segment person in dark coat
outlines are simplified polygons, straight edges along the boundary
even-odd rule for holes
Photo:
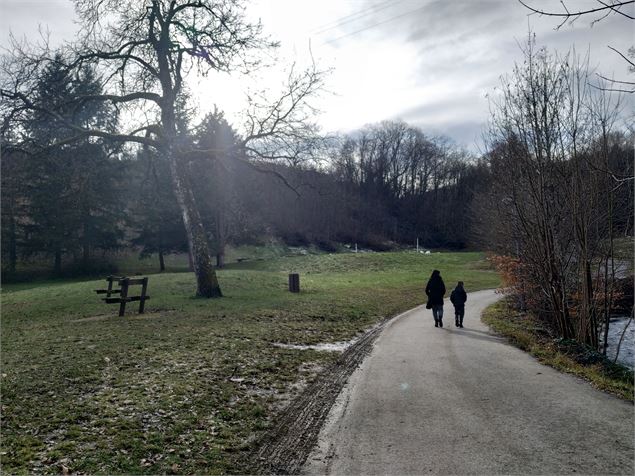
[[[428,298],[427,308],[432,309],[433,316],[435,321],[435,327],[443,327],[443,298],[446,292],[446,289],[439,270],[434,270],[425,288],[425,292]]]
[[[467,299],[467,295],[464,289],[464,283],[461,281],[459,281],[456,287],[452,292],[450,298],[455,310],[455,326],[458,327],[463,328],[463,321],[465,310],[465,303]]]

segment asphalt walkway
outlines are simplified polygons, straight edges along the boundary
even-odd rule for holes
[[[632,404],[592,388],[589,383],[542,365],[534,358],[492,334],[480,320],[481,311],[499,297],[492,291],[469,293],[463,330],[455,327],[450,302],[445,303],[444,329],[435,328],[430,311],[422,307],[404,314],[384,330],[369,356],[352,376],[336,402],[320,435],[319,443],[305,464],[303,474],[571,474],[634,474],[634,408]]]

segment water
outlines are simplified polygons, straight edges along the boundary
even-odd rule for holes
[[[612,360],[614,359],[620,337],[625,327],[628,326],[621,345],[617,362],[622,364],[632,369],[635,369],[635,321],[630,320],[627,316],[622,318],[611,319],[609,330],[608,341],[607,356]]]

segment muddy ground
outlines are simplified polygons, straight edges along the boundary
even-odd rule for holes
[[[370,329],[344,352],[331,368],[326,369],[318,379],[308,386],[302,394],[290,404],[280,417],[277,425],[271,434],[251,457],[255,460],[253,466],[261,474],[298,474],[304,463],[317,442],[319,433],[337,397],[353,372],[370,352],[375,341],[387,324],[400,316],[387,319]]]

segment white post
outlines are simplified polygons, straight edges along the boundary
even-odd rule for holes
[[[355,243],[355,253],[359,252],[358,251],[357,243]]]
[[[417,236],[416,241],[416,251],[419,252],[419,240]]]

